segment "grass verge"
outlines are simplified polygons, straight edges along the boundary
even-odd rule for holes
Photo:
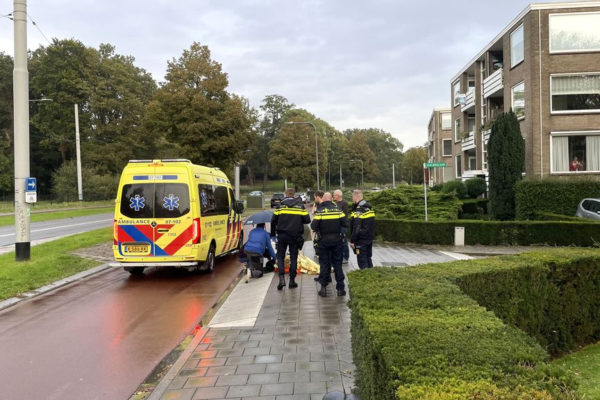
[[[63,278],[88,269],[101,264],[97,261],[81,258],[69,253],[75,250],[99,244],[111,240],[112,228],[102,228],[96,230],[63,238],[58,240],[38,245],[31,248],[31,260],[23,262],[15,262],[13,252],[0,256],[0,300],[16,296]]]
[[[105,206],[107,207],[114,206],[114,200],[104,200],[100,201],[91,201],[81,202],[77,201],[69,202],[43,201],[39,201],[31,206],[31,210],[33,211],[50,210],[66,208],[79,208],[88,207]],[[0,201],[0,213],[14,212],[14,202],[10,201]]]
[[[91,215],[110,212],[114,211],[114,205],[109,207],[97,208],[86,208],[75,210],[58,211],[38,214],[31,214],[31,222],[37,222],[60,219],[66,218],[70,218],[82,216]],[[14,224],[14,216],[0,216],[0,226],[6,226]]]
[[[577,390],[581,397],[585,399],[600,399],[600,368],[597,367],[600,365],[600,342],[586,347],[576,352],[554,361],[553,363],[562,367],[572,372],[575,376],[579,384]]]

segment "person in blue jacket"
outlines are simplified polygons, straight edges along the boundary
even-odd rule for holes
[[[268,257],[270,259],[275,259],[275,253],[272,247],[270,234],[266,232],[264,223],[259,223],[249,234],[248,239],[244,247],[245,254],[249,254],[251,253],[259,255]]]

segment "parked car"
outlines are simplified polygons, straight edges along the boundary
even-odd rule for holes
[[[581,201],[578,207],[575,215],[579,217],[585,218],[589,219],[600,220],[600,198],[586,198]]]
[[[303,203],[308,203],[309,201],[309,197],[305,192],[301,192],[299,193],[298,194],[299,199],[300,198]]]
[[[383,190],[379,187],[374,187],[369,190],[372,192],[379,192]]]
[[[270,204],[271,208],[273,208],[280,204],[281,202],[284,198],[284,193],[274,193],[270,200]]]
[[[261,191],[253,191],[249,193],[249,196],[263,196],[263,192]]]

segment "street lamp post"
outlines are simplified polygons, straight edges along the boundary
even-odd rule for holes
[[[364,164],[362,160],[355,159],[353,160],[349,160],[352,162],[360,162],[361,164],[361,188],[364,188]]]
[[[319,168],[318,147],[318,138],[317,129],[315,125],[311,122],[297,121],[291,121],[283,123],[286,125],[311,125],[314,130],[315,136],[315,140],[316,162],[317,184],[317,190],[320,190],[320,183]]]

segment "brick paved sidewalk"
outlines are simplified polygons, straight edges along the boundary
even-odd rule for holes
[[[276,290],[277,280],[271,273],[262,278],[272,280],[254,327],[218,328],[209,328],[194,351],[160,398],[167,399],[301,399],[321,400],[327,392],[335,390],[350,393],[354,384],[353,373],[355,368],[352,362],[350,328],[350,313],[346,304],[348,297],[337,297],[334,286],[328,285],[328,297],[322,298],[317,295],[318,288],[313,275],[303,275],[298,278],[299,287],[291,290],[287,287],[282,291]]]

